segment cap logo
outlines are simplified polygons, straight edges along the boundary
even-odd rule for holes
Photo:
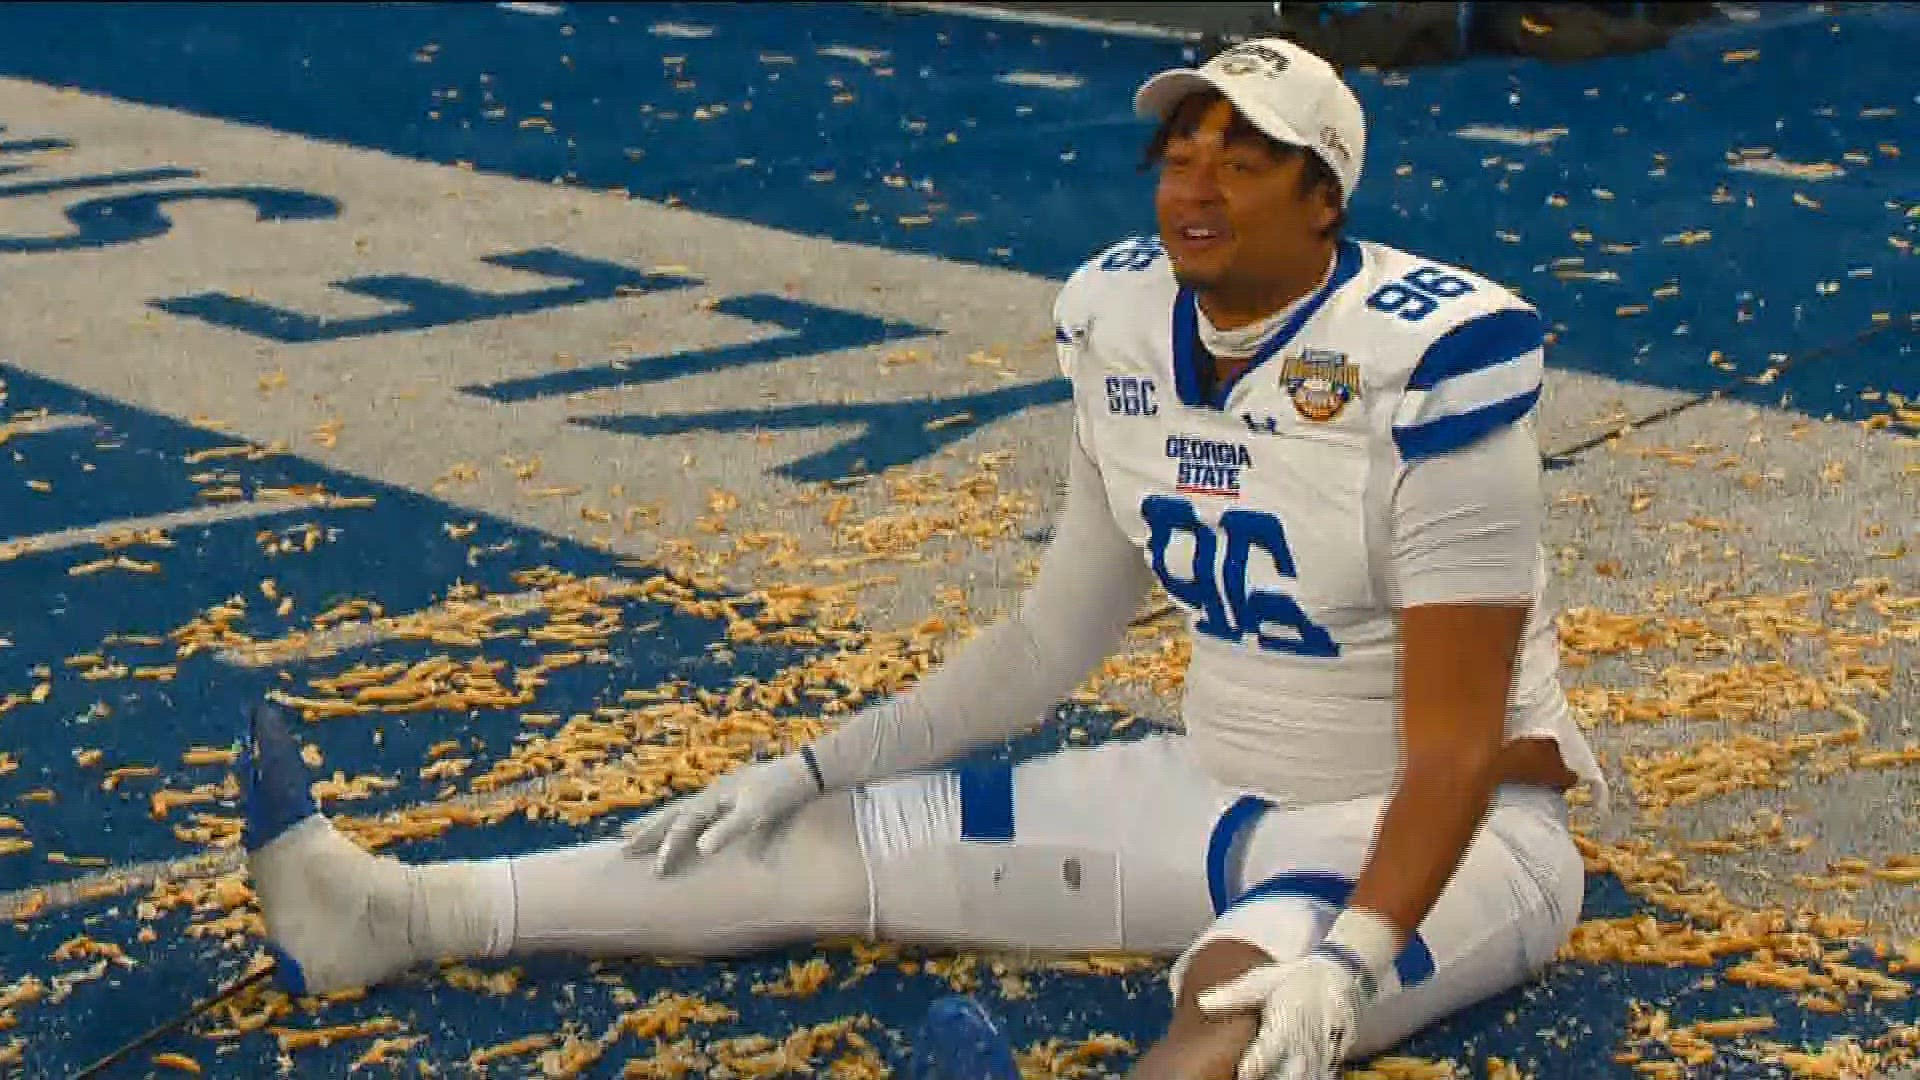
[[[1331,126],[1323,126],[1319,132],[1322,145],[1339,158],[1343,164],[1351,164],[1352,158],[1352,153],[1337,130]]]
[[[1289,60],[1286,54],[1269,46],[1256,42],[1247,42],[1232,47],[1215,58],[1212,63],[1222,75],[1235,76],[1263,72],[1270,77],[1277,77],[1289,68]]]

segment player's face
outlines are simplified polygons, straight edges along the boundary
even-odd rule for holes
[[[1296,282],[1303,272],[1316,275],[1324,269],[1325,230],[1337,216],[1324,191],[1302,182],[1307,155],[1281,151],[1247,126],[1225,99],[1216,99],[1204,105],[1182,106],[1161,157],[1155,204],[1159,228],[1178,280],[1192,289],[1257,293]]]

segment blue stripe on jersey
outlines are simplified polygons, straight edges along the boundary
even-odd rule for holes
[[[1055,339],[1057,343],[1064,344],[1069,344],[1073,343],[1073,338],[1066,328],[1061,326],[1056,326],[1055,331]]]
[[[1522,309],[1508,309],[1480,316],[1454,328],[1430,345],[1410,377],[1408,390],[1430,391],[1445,380],[1483,370],[1517,358],[1544,346],[1545,324],[1537,313]]]
[[[1258,351],[1247,366],[1232,379],[1217,386],[1212,400],[1203,397],[1198,334],[1197,297],[1193,290],[1183,287],[1177,292],[1172,315],[1172,350],[1176,392],[1180,402],[1188,407],[1222,409],[1231,393],[1241,381],[1291,343],[1305,325],[1333,295],[1358,275],[1363,266],[1364,256],[1359,244],[1350,238],[1342,238],[1337,248],[1335,266],[1327,281],[1306,301]]]
[[[1336,908],[1344,908],[1355,886],[1354,880],[1343,875],[1326,872],[1289,872],[1264,881],[1250,889],[1233,902],[1234,907],[1270,898],[1293,897],[1310,900]],[[1395,960],[1396,973],[1402,986],[1413,987],[1425,982],[1434,976],[1436,964],[1430,948],[1420,933],[1412,935]]]
[[[961,839],[966,840],[991,841],[1011,841],[1014,836],[1014,818],[1012,764],[1003,761],[963,767],[958,772],[961,813]]]
[[[1459,414],[1446,416],[1419,424],[1393,428],[1393,437],[1403,459],[1409,461],[1440,455],[1466,447],[1504,426],[1516,422],[1533,409],[1542,391],[1537,385],[1529,391]]]
[[[1194,408],[1204,407],[1206,402],[1202,392],[1203,380],[1199,362],[1196,299],[1191,290],[1181,286],[1175,298],[1171,318],[1172,355],[1176,394],[1182,405]]]

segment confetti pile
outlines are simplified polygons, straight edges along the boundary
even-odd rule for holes
[[[972,625],[963,610],[894,634],[861,629],[863,580],[729,592],[719,574],[743,551],[801,550],[793,537],[734,538],[718,527],[703,546],[691,545],[654,565],[627,564],[621,576],[583,576],[544,567],[513,572],[499,595],[464,583],[416,612],[392,613],[371,597],[337,601],[293,630],[262,637],[248,629],[257,609],[279,610],[272,587],[214,606],[168,632],[114,639],[68,662],[86,685],[139,676],[110,658],[116,646],[168,644],[177,667],[227,661],[309,673],[274,694],[315,732],[418,714],[512,713],[521,729],[504,750],[484,755],[456,736],[374,774],[326,773],[317,743],[307,747],[317,798],[368,848],[403,850],[459,831],[546,820],[576,830],[699,787],[767,746],[793,747],[859,704],[908,686]],[[1873,655],[1914,640],[1916,599],[1878,577],[1827,594],[1737,595],[1719,586],[1667,593],[1633,614],[1575,606],[1559,622],[1569,670],[1588,674],[1616,657],[1676,659],[1648,668],[1644,686],[1576,682],[1572,696],[1596,729],[1677,723],[1726,725],[1733,733],[1622,761],[1641,821],[1655,826],[1673,811],[1744,788],[1788,786],[1796,772],[1920,765],[1920,749],[1869,749],[1866,716],[1848,701],[1888,697],[1892,669]],[[1903,972],[1920,971],[1920,942],[1871,942],[1863,920],[1817,909],[1750,910],[1693,874],[1680,853],[1645,840],[1602,840],[1582,839],[1591,872],[1614,876],[1661,914],[1589,919],[1564,950],[1568,963],[1698,968],[1729,984],[1772,990],[1786,1007],[1831,1014],[1910,998]],[[782,1037],[698,1035],[741,1018],[728,1004],[661,990],[642,1002],[617,976],[606,977],[619,1016],[599,1030],[559,1028],[472,1051],[470,1065],[527,1057],[547,1076],[574,1076],[615,1053],[629,1076],[703,1075],[721,1065],[748,1076],[829,1063],[836,1076],[886,1075],[885,1040],[859,1015],[799,1028]],[[222,873],[152,882],[136,874],[92,878],[78,900],[132,902],[131,935],[120,942],[84,932],[61,940],[47,956],[60,971],[20,978],[1,998],[13,1012],[59,1005],[85,983],[136,964],[128,951],[176,936],[250,963],[262,932],[250,889],[230,865]],[[837,538],[827,564],[883,575],[887,564],[917,560],[933,538],[1003,544],[1027,507],[998,491],[992,456],[959,476],[904,472],[879,478],[886,506],[866,519],[850,516],[848,496],[824,491],[805,500]],[[717,649],[771,640],[812,650],[802,661],[710,688],[677,681],[623,690],[616,702],[565,716],[540,708],[553,673],[602,662],[659,623],[661,609],[724,627]],[[1723,1053],[1755,1053],[1806,1076],[1841,1076],[1861,1062],[1896,1063],[1912,1050],[1912,1028],[1810,1051],[1767,1043],[1771,1017],[1707,1018],[1685,1022],[1637,1005],[1616,1059],[1653,1076],[1679,1076]],[[280,1056],[355,1045],[355,1067],[407,1060],[429,1037],[393,1015],[324,1022],[359,994],[306,1002],[258,989],[228,1004],[203,1036],[213,1048],[164,1060],[184,1069],[240,1039],[269,1038]],[[994,957],[912,957],[897,949],[835,945],[751,987],[755,995],[792,1000],[850,988],[884,967],[971,991],[987,984],[1011,1002],[1032,997],[1029,973]],[[170,823],[180,843],[218,860],[238,845],[232,749],[194,745],[179,752],[179,767],[207,779],[146,790],[151,816]],[[1100,668],[1075,698],[1092,702],[1104,686],[1134,682],[1177,692],[1188,653],[1184,630],[1156,597],[1136,625],[1134,649]],[[1022,1059],[1033,1076],[1076,1076],[1134,1050],[1126,1039],[1100,1034],[1084,1042],[1040,1041]],[[451,965],[430,976],[436,994],[538,994],[516,969]],[[1820,891],[1920,882],[1920,856],[1840,862]],[[1810,842],[1777,815],[1686,850],[1721,853]],[[1052,974],[1098,979],[1156,970],[1142,958],[1096,958],[1053,966]],[[1357,1077],[1456,1076],[1448,1064],[1393,1057]],[[405,781],[426,800],[368,816],[352,807]],[[410,661],[366,660],[354,641],[414,642],[430,652]],[[1782,736],[1762,735],[1763,725],[1813,713],[1833,713],[1843,725]],[[109,790],[163,776],[153,767],[118,767],[101,780]],[[1782,658],[1789,644],[1811,639],[1824,649],[1813,665]],[[31,925],[46,897],[33,892],[13,914]],[[1108,733],[1138,719],[1108,708]]]

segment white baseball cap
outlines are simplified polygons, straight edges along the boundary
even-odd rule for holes
[[[1134,96],[1136,114],[1162,121],[1192,91],[1217,89],[1247,121],[1276,141],[1309,149],[1329,165],[1341,188],[1344,203],[1349,202],[1363,168],[1366,128],[1363,110],[1352,90],[1326,60],[1292,42],[1277,37],[1244,41],[1223,51],[1198,68],[1178,68],[1160,72],[1143,83]]]

